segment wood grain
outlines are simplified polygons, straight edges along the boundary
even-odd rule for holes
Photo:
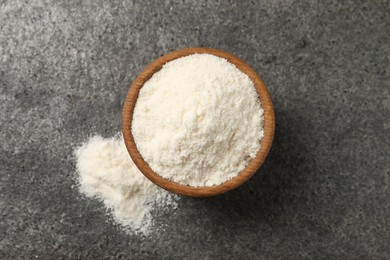
[[[138,76],[134,81],[129,90],[123,106],[122,121],[122,130],[126,146],[129,153],[134,162],[143,174],[155,184],[169,191],[182,195],[196,197],[202,197],[211,196],[224,193],[237,187],[245,182],[254,175],[263,163],[271,147],[274,135],[275,121],[273,105],[271,98],[265,85],[256,72],[244,62],[235,56],[226,52],[209,48],[187,48],[174,51],[159,58],[147,66]],[[248,75],[255,85],[262,106],[264,110],[264,136],[261,141],[261,147],[255,158],[250,161],[244,170],[243,170],[235,177],[219,185],[208,187],[192,187],[179,184],[166,179],[154,172],[144,160],[137,148],[131,130],[133,114],[139,92],[146,81],[166,63],[175,59],[196,53],[206,53],[225,58],[243,72]]]

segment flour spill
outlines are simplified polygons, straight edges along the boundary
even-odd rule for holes
[[[150,181],[140,172],[131,159],[127,151],[122,137],[118,133],[118,137],[106,138],[99,136],[92,137],[75,150],[75,153],[77,161],[76,166],[78,174],[79,187],[80,191],[88,197],[101,200],[112,215],[114,220],[121,225],[128,231],[138,234],[148,235],[152,231],[154,222],[152,213],[156,209],[177,209],[177,204],[178,196],[168,192],[158,187]]]

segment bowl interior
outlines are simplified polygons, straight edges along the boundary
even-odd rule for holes
[[[129,153],[134,162],[142,173],[155,184],[169,191],[182,195],[197,197],[202,197],[211,196],[224,193],[237,187],[245,182],[254,175],[263,163],[270,149],[273,140],[275,123],[274,112],[271,98],[265,85],[255,71],[244,62],[233,55],[223,51],[209,48],[187,48],[185,49],[177,50],[167,54],[159,58],[147,66],[138,76],[134,81],[130,88],[124,103],[122,115],[122,130],[126,146]],[[137,148],[131,131],[131,127],[133,114],[139,92],[146,81],[151,78],[153,74],[161,69],[164,64],[175,59],[197,53],[208,53],[226,59],[247,75],[252,80],[254,84],[264,111],[264,136],[261,141],[261,146],[255,157],[248,164],[237,176],[219,185],[207,187],[193,187],[180,184],[166,179],[154,172],[144,160]]]

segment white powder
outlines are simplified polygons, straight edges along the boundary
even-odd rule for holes
[[[122,137],[116,137],[105,139],[99,136],[95,136],[91,138],[80,147],[76,149],[75,154],[77,158],[77,170],[79,174],[80,191],[89,197],[95,197],[103,201],[104,205],[109,209],[116,221],[131,231],[147,235],[150,231],[153,223],[151,212],[156,207],[167,207],[174,208],[177,206],[176,201],[178,197],[158,187],[151,182],[140,172],[131,159],[127,151]]]
[[[206,54],[194,54],[177,59],[167,63],[145,83],[141,90],[135,107],[132,125],[132,132],[138,149],[145,160],[154,171],[165,178],[188,186],[211,186],[220,184],[236,176],[256,154],[260,147],[260,141],[263,136],[263,110],[253,83],[248,76],[226,60],[217,56]]]

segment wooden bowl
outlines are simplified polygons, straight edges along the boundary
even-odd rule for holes
[[[159,58],[147,66],[138,76],[134,81],[130,88],[124,103],[122,117],[122,129],[125,143],[128,151],[134,162],[142,173],[155,184],[169,191],[182,195],[197,197],[202,197],[211,196],[224,193],[237,187],[245,182],[254,175],[263,163],[270,149],[273,140],[275,123],[274,112],[272,101],[265,85],[256,72],[240,59],[226,52],[209,48],[187,48],[174,51]],[[208,53],[225,59],[236,66],[240,70],[249,76],[255,86],[260,99],[261,104],[264,110],[264,136],[261,141],[261,147],[257,154],[237,176],[219,185],[207,187],[195,187],[183,185],[164,178],[154,172],[143,158],[138,150],[133,137],[131,129],[133,114],[139,92],[145,82],[151,78],[153,74],[161,69],[164,64],[175,59],[197,53]]]

